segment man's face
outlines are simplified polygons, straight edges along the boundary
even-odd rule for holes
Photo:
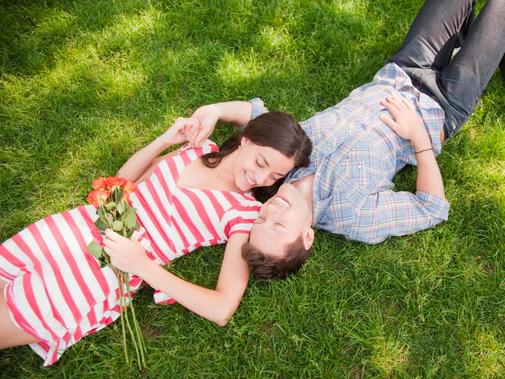
[[[311,227],[312,219],[312,211],[307,201],[297,188],[290,184],[283,184],[279,189],[276,195],[262,205],[259,215],[252,228],[249,241],[253,246],[269,255],[281,257],[284,255],[286,246],[294,242],[301,236],[307,250],[313,243],[313,231]]]

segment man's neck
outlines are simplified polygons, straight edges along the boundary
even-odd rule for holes
[[[314,174],[311,174],[297,181],[292,183],[300,192],[306,200],[309,205],[311,210],[313,209],[313,190]]]

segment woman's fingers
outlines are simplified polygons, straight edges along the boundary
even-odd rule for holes
[[[105,232],[106,237],[112,241],[117,241],[121,239],[122,237],[122,236],[115,232],[111,229],[106,229]]]

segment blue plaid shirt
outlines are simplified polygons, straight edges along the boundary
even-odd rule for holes
[[[419,191],[413,193],[402,191],[393,191],[393,176],[407,164],[416,165],[414,150],[409,141],[403,139],[379,119],[380,114],[387,111],[380,103],[381,99],[394,94],[401,96],[415,105],[417,112],[422,118],[429,134],[436,156],[441,152],[440,134],[444,121],[444,112],[436,102],[416,89],[405,72],[397,64],[389,63],[376,73],[373,81],[356,89],[345,99],[336,105],[316,114],[300,124],[313,143],[310,167],[293,170],[286,180],[293,182],[314,173],[313,198],[314,226],[344,236],[349,239],[372,243],[378,243],[391,236],[405,235],[431,227],[447,219],[449,206],[447,201],[433,194]],[[252,118],[268,111],[261,99],[252,99]]]

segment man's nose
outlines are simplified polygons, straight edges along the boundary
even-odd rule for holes
[[[279,215],[280,211],[279,207],[278,207],[274,204],[269,204],[265,211],[265,217],[271,221],[275,221],[275,218]]]

